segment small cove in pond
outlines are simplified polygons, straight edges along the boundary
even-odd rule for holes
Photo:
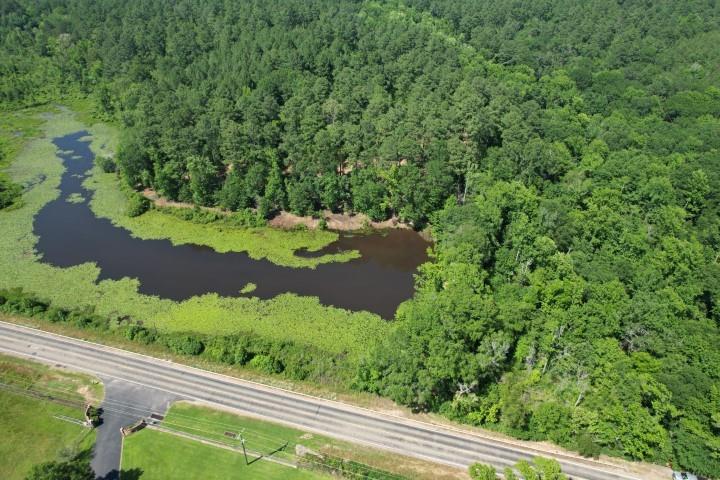
[[[196,245],[174,245],[168,240],[143,240],[132,236],[126,229],[113,225],[108,219],[96,217],[89,207],[88,200],[93,195],[82,184],[93,165],[94,156],[87,141],[81,139],[89,134],[83,131],[54,139],[65,167],[60,186],[60,196],[43,207],[34,220],[34,232],[39,238],[36,248],[43,261],[59,267],[68,267],[94,261],[100,269],[99,280],[128,277],[140,280],[140,293],[178,300],[213,292],[223,296],[241,296],[240,290],[249,283],[257,285],[251,296],[267,299],[286,292],[319,297],[321,303],[351,310],[368,310],[390,319],[398,305],[413,294],[413,276],[419,264],[427,260],[428,243],[415,232],[404,230],[395,230],[367,235],[341,235],[339,239],[319,252],[296,252],[302,256],[314,256],[345,250],[358,250],[362,257],[347,262],[323,264],[314,269],[284,267],[263,259],[256,261],[243,252],[219,253],[209,247]]]

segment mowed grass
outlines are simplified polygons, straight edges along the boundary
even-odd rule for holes
[[[272,452],[285,445],[288,445],[274,455],[278,457],[290,461],[294,461],[295,446],[299,444],[317,451],[329,446],[338,447],[344,446],[344,442],[313,434],[279,424],[265,421],[203,406],[185,402],[179,402],[172,405],[164,419],[162,425],[167,428],[194,435],[231,446],[237,446],[239,442],[227,436],[225,432],[243,433],[247,448],[255,452],[266,453]]]
[[[155,430],[145,429],[124,439],[121,475],[132,479],[137,474],[141,480],[163,480],[170,479],[179,480],[212,479],[223,480],[233,478],[248,480],[313,480],[327,477],[311,472],[277,464],[263,459],[246,466],[243,454]]]
[[[350,362],[358,358],[393,327],[378,316],[367,312],[354,312],[321,305],[317,298],[284,294],[269,300],[254,298],[230,298],[209,294],[178,302],[140,294],[138,280],[129,278],[96,282],[100,272],[95,264],[87,263],[67,268],[59,268],[40,262],[40,256],[35,250],[37,239],[33,232],[33,217],[44,205],[58,196],[58,187],[63,168],[51,138],[87,129],[92,137],[91,149],[100,154],[109,154],[116,146],[117,140],[113,129],[104,124],[84,125],[67,108],[44,113],[29,111],[6,117],[0,131],[0,137],[12,142],[15,158],[6,171],[17,182],[26,187],[20,207],[0,211],[0,288],[20,287],[52,301],[55,305],[66,308],[94,307],[97,314],[128,316],[164,331],[190,331],[208,334],[253,333],[275,341],[289,341],[313,346],[333,354],[345,354]],[[289,235],[288,239],[299,232],[276,232],[271,235]],[[304,245],[312,249],[323,245],[319,243]],[[98,193],[102,199],[113,190]]]
[[[0,472],[0,478],[8,480],[23,479],[35,464],[55,460],[63,454],[78,453],[90,449],[94,443],[95,437],[94,431],[54,417],[63,416],[79,419],[83,418],[82,405],[75,408],[17,393],[6,388],[0,388]],[[100,399],[102,395],[102,387],[98,382],[86,376],[52,369],[39,364],[0,355],[0,383],[14,387],[52,392],[81,402],[86,398]]]
[[[275,458],[291,462],[297,462],[296,446],[300,445],[312,451],[362,463],[374,469],[420,480],[431,479],[435,480],[465,478],[464,472],[423,461],[368,447],[283,425],[187,402],[177,402],[171,406],[162,424],[165,428],[189,434],[234,447],[238,446],[238,441],[227,436],[225,432],[241,433],[249,450],[266,455],[272,453]]]

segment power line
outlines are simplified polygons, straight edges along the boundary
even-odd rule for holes
[[[267,450],[284,455],[298,463],[309,463],[326,470],[336,470],[332,466],[283,449],[278,449],[278,443],[285,442],[283,447],[288,447],[290,441],[273,437],[259,432],[254,429],[235,424],[199,418],[184,414],[173,412],[168,420],[167,416],[162,422],[162,426],[180,433],[190,433],[185,430],[198,432],[207,439],[212,442],[222,444],[234,449],[238,447],[228,442],[225,433],[207,429],[215,426],[231,429],[242,428],[241,445],[244,449],[246,440],[251,441],[256,449]],[[40,386],[24,377],[22,382],[26,388],[22,390],[17,388],[23,385],[4,384],[0,381],[0,386],[13,386],[16,393],[32,396],[32,393],[40,394],[53,398],[60,398],[68,401],[72,395],[72,401],[79,407],[84,404],[84,399],[77,392],[67,388],[52,387],[46,385]],[[100,407],[105,411],[130,417],[135,416],[146,417],[149,410],[120,401],[105,399]],[[404,477],[358,462],[353,461],[369,471],[379,473],[388,478],[402,479]],[[368,474],[343,470],[342,474],[364,479],[370,478]],[[330,456],[344,462],[353,460]],[[252,439],[246,439],[246,432],[250,433]],[[181,420],[188,422],[195,425],[189,425]],[[265,455],[260,452],[261,458]]]

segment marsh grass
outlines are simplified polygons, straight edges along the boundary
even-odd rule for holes
[[[338,233],[316,230],[295,230],[289,231],[266,227],[245,227],[233,226],[221,221],[201,224],[186,220],[158,209],[152,209],[142,215],[135,217],[129,217],[123,213],[126,209],[127,195],[118,185],[117,175],[113,173],[105,173],[96,165],[93,169],[91,177],[83,184],[95,192],[90,203],[92,210],[97,216],[110,219],[112,223],[128,230],[136,237],[143,239],[169,239],[174,245],[194,244],[207,246],[221,253],[230,252],[246,252],[253,259],[266,259],[278,265],[301,268],[313,268],[320,264],[347,261],[358,257],[359,253],[355,251],[324,255],[316,258],[307,258],[296,256],[295,251],[302,249],[317,251],[338,239]]]
[[[60,108],[47,112],[32,111],[14,115],[5,121],[1,135],[6,139],[19,129],[23,131],[24,147],[20,149],[16,140],[11,140],[16,156],[6,172],[18,183],[26,186],[21,207],[0,212],[0,288],[21,287],[64,308],[93,307],[100,316],[128,316],[164,331],[189,331],[208,334],[253,333],[275,341],[291,341],[316,347],[335,354],[344,354],[349,361],[355,361],[373,344],[388,333],[391,325],[370,312],[354,312],[321,305],[317,298],[283,294],[267,301],[254,298],[228,298],[210,294],[179,302],[138,293],[138,279],[105,280],[98,282],[99,270],[94,263],[86,263],[68,268],[58,268],[41,262],[41,256],[34,250],[37,239],[33,232],[33,217],[44,205],[59,196],[58,187],[63,168],[51,138],[87,129],[93,138],[91,147],[96,154],[112,154],[117,144],[116,132],[111,127],[95,124],[89,127],[81,123],[69,109]],[[293,246],[318,249],[325,245],[330,237],[302,237],[298,235],[317,235],[309,232],[287,234],[266,229],[257,245],[283,241],[288,259]],[[98,189],[96,207],[100,211],[113,208],[122,200],[120,188]],[[173,218],[173,227],[168,227],[156,213],[142,215],[137,226],[159,234],[160,230],[182,230]],[[230,241],[224,232],[209,234],[219,245]],[[204,225],[183,225],[198,235],[208,231]],[[108,186],[113,174],[102,174],[111,175],[96,182]],[[318,232],[319,235],[333,235],[326,232]]]

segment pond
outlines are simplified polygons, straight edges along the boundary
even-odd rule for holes
[[[196,245],[174,245],[168,240],[146,240],[135,238],[125,229],[114,225],[107,219],[96,217],[87,203],[92,194],[82,184],[93,165],[94,155],[85,139],[87,132],[83,131],[54,139],[65,168],[61,181],[59,198],[45,205],[35,217],[34,232],[39,238],[36,248],[44,262],[60,267],[69,267],[92,261],[100,268],[99,280],[129,277],[139,279],[141,293],[176,300],[184,300],[194,296],[213,292],[223,296],[242,296],[240,290],[250,282],[258,287],[248,295],[266,299],[288,292],[318,297],[322,304],[353,310],[367,310],[388,319],[392,317],[398,305],[413,294],[413,276],[419,265],[427,260],[428,242],[415,232],[402,229],[364,235],[341,234],[339,239],[319,252],[295,252],[299,256],[318,255],[350,249],[359,250],[361,257],[347,262],[323,264],[314,269],[284,267],[263,259],[256,261],[243,252],[219,253],[209,247]]]

